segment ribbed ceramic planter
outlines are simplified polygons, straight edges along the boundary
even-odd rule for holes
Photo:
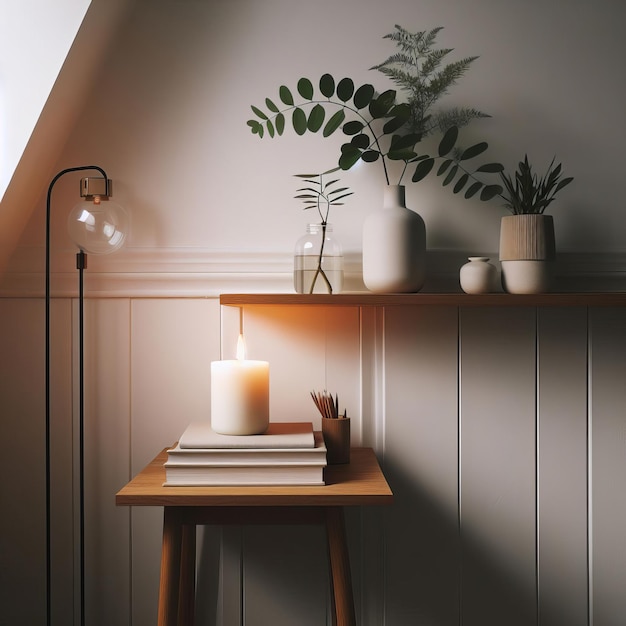
[[[502,274],[502,286],[507,293],[543,293],[549,290],[552,279],[553,265],[556,254],[554,224],[552,216],[540,214],[524,214],[503,217],[501,221],[499,258],[501,262]]]

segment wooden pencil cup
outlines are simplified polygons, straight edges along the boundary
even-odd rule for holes
[[[327,450],[327,464],[345,464],[350,462],[350,418],[326,418],[322,417],[322,431],[324,440]]]

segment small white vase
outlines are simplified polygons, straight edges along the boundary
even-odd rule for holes
[[[481,294],[494,292],[496,290],[498,273],[496,267],[490,263],[488,257],[468,257],[469,262],[461,267],[459,276],[460,280],[460,286],[465,293],[472,294]]]
[[[425,223],[419,215],[405,206],[405,186],[396,185],[385,188],[383,208],[367,217],[363,229],[363,278],[365,286],[372,292],[385,293],[410,293],[419,291],[423,286],[425,278],[426,250],[426,236]]]

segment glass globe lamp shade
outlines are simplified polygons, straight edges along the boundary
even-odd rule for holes
[[[82,201],[73,208],[68,217],[68,228],[71,239],[85,253],[101,255],[112,253],[120,249],[124,244],[129,228],[129,222],[127,213],[121,206],[108,199],[104,199],[94,195],[93,199]]]

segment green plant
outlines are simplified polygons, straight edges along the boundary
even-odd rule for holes
[[[434,49],[436,37],[442,27],[412,34],[396,24],[396,31],[386,36],[399,46],[400,51],[374,67],[399,85],[408,95],[408,102],[398,101],[396,90],[390,89],[378,94],[372,84],[363,84],[357,88],[351,78],[345,77],[338,81],[329,73],[320,76],[317,90],[308,78],[300,78],[297,83],[297,93],[301,99],[297,102],[291,89],[284,85],[279,88],[278,99],[265,98],[265,107],[251,106],[255,117],[247,122],[252,132],[260,137],[282,135],[289,115],[294,130],[299,135],[321,132],[327,138],[340,128],[350,139],[341,146],[338,164],[341,169],[349,170],[358,162],[381,162],[386,182],[390,184],[388,161],[405,162],[398,180],[400,185],[408,167],[412,168],[411,182],[419,182],[430,174],[437,161],[441,166],[435,170],[445,186],[455,182],[453,189],[456,194],[469,184],[465,196],[470,197],[478,193],[481,200],[489,200],[502,191],[501,185],[487,185],[475,177],[475,172],[496,173],[503,169],[499,163],[487,163],[472,171],[467,170],[468,161],[485,151],[488,146],[484,141],[463,150],[456,146],[458,129],[477,117],[487,117],[484,113],[470,108],[453,109],[432,114],[431,108],[466,71],[476,57],[469,57],[441,66],[452,49]],[[419,154],[415,148],[423,138],[436,130],[443,134],[437,155]]]
[[[504,186],[504,190],[501,196],[505,201],[505,205],[514,215],[521,214],[542,214],[554,199],[556,193],[572,182],[574,177],[562,178],[562,167],[560,163],[555,168],[553,158],[546,173],[541,177],[534,173],[526,155],[524,161],[520,161],[513,178],[504,172],[499,173]]]
[[[338,178],[325,182],[323,177],[336,171],[340,168],[335,168],[320,174],[301,174],[295,175],[311,186],[297,189],[298,194],[294,197],[303,201],[305,210],[316,209],[320,217],[322,229],[322,235],[316,270],[312,280],[309,294],[313,293],[317,279],[320,275],[325,282],[329,294],[333,292],[332,286],[322,266],[323,257],[329,213],[332,206],[340,206],[344,204],[340,201],[354,193],[347,187],[333,187],[339,182]]]
[[[452,126],[463,127],[474,119],[490,116],[476,109],[467,107],[457,107],[432,113],[432,108],[466,72],[470,66],[478,57],[472,56],[441,66],[443,61],[454,50],[450,48],[434,49],[436,37],[443,27],[437,27],[431,30],[412,33],[395,24],[395,31],[383,37],[395,42],[400,51],[370,69],[379,71],[389,78],[406,93],[410,112],[407,124],[409,131],[423,138],[437,131],[444,133]]]
[[[302,99],[297,103],[291,90],[284,85],[279,88],[279,101],[285,107],[281,109],[270,97],[265,99],[265,110],[253,105],[252,110],[257,118],[247,121],[252,133],[262,138],[267,133],[270,137],[281,136],[285,130],[287,114],[291,115],[292,128],[298,135],[321,130],[324,137],[328,137],[340,128],[351,139],[342,145],[338,165],[343,170],[350,170],[359,160],[374,162],[381,159],[386,182],[390,183],[387,160],[405,162],[400,182],[409,163],[416,164],[411,181],[418,182],[428,176],[436,162],[441,162],[436,174],[442,178],[444,187],[455,180],[454,193],[460,192],[469,181],[473,181],[465,195],[468,199],[480,190],[480,200],[489,200],[503,190],[499,185],[488,185],[475,178],[474,172],[491,173],[502,171],[502,165],[488,162],[470,173],[465,166],[465,162],[483,153],[488,147],[487,142],[481,142],[463,150],[455,149],[459,130],[455,125],[447,130],[439,144],[437,155],[417,154],[415,147],[421,137],[414,133],[403,134],[401,130],[409,120],[410,108],[408,103],[396,103],[396,90],[388,90],[378,95],[370,83],[356,88],[352,79],[344,78],[337,82],[331,74],[324,74],[319,81],[319,95],[308,78],[301,78],[297,84],[297,92]],[[338,109],[328,117],[327,108]]]
[[[325,182],[323,177],[328,174],[335,172],[338,168],[333,169],[319,174],[298,174],[294,176],[302,179],[312,186],[297,189],[298,194],[294,198],[303,200],[304,206],[304,210],[315,209],[319,212],[322,227],[327,224],[331,206],[339,206],[344,204],[340,201],[354,193],[347,187],[330,188],[340,181],[338,178]]]

